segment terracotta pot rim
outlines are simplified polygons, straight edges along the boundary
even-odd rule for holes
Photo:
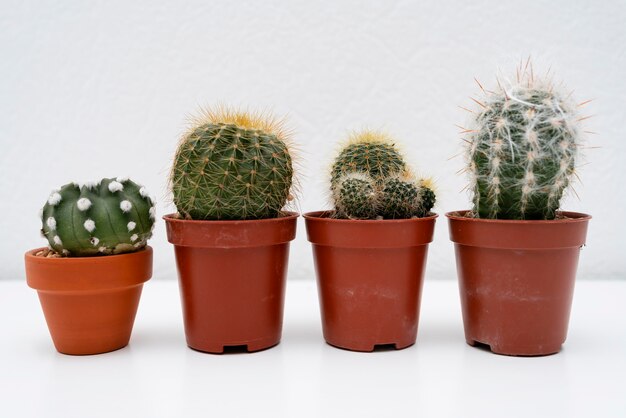
[[[34,255],[39,252],[48,249],[48,247],[41,247],[26,251],[25,256],[26,260],[32,259],[46,263],[54,264],[57,263],[70,263],[72,262],[78,264],[82,263],[85,264],[94,264],[95,259],[99,261],[105,259],[104,263],[115,259],[126,258],[134,256],[148,250],[152,251],[152,247],[148,245],[145,247],[136,251],[118,254],[103,255],[85,256],[52,257],[41,257]]]
[[[282,211],[281,213],[285,215],[273,218],[238,220],[205,220],[183,219],[176,218],[177,213],[173,213],[167,214],[161,217],[167,222],[176,223],[184,223],[188,225],[197,224],[198,226],[211,224],[216,226],[225,225],[231,226],[258,223],[267,223],[278,222],[296,218],[300,216],[300,213],[289,211]]]
[[[325,216],[335,211],[332,210],[324,210],[320,211],[313,211],[305,213],[302,215],[304,219],[314,221],[319,221],[333,223],[341,223],[345,224],[352,223],[361,224],[365,225],[370,224],[380,225],[381,223],[392,224],[406,223],[425,222],[438,218],[439,215],[431,212],[429,216],[418,218],[392,219],[352,219],[330,218]]]
[[[126,288],[141,285],[152,277],[152,269],[153,249],[149,245],[142,249],[134,252],[105,256],[48,258],[35,256],[36,253],[46,248],[44,247],[30,250],[25,253],[26,277],[28,286],[41,292],[95,292]]]
[[[529,225],[552,224],[560,224],[586,222],[592,218],[592,216],[584,213],[567,211],[558,211],[557,213],[567,216],[567,218],[550,220],[524,220],[502,219],[469,218],[464,215],[472,211],[470,210],[459,210],[455,211],[451,211],[444,214],[448,219],[457,221],[492,224],[509,225]]]

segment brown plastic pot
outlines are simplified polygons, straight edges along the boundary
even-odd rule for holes
[[[187,345],[193,349],[210,353],[223,353],[227,347],[245,348],[249,352],[258,351],[277,345],[281,340],[286,276],[290,241],[294,240],[298,214],[289,212],[284,217],[258,220],[202,221],[177,219],[173,214],[164,216],[169,243],[174,243]]]
[[[153,249],[149,246],[137,252],[108,256],[49,258],[36,256],[43,248],[28,251],[25,255],[25,262],[27,282],[30,287],[36,289],[54,345],[60,353],[75,355],[99,354],[112,351],[125,347],[129,342],[143,285],[152,275]]]
[[[550,220],[497,220],[470,218],[465,216],[469,211],[447,212],[451,239],[455,244],[456,259],[466,342],[472,346],[478,343],[488,345],[491,351],[498,354],[522,356],[537,356],[557,353],[566,339],[580,248],[585,242],[588,223],[591,216],[582,213],[562,212],[564,219]]]
[[[323,332],[326,342],[334,346],[355,351],[371,352],[378,346],[389,346],[400,349],[413,345],[416,341],[424,271],[426,262],[428,245],[432,240],[436,215],[423,218],[391,220],[351,220],[330,218],[331,212],[312,212],[304,215],[309,240],[312,244],[316,271]]]

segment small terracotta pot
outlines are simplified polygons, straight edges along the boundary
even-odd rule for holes
[[[312,212],[304,215],[309,240],[312,244],[316,270],[324,340],[333,346],[356,351],[373,351],[375,347],[383,345],[401,349],[413,345],[416,341],[424,271],[426,262],[428,245],[432,240],[436,214],[425,218],[389,220],[351,220],[330,218],[331,212]]]
[[[446,213],[449,220],[450,236],[455,245],[456,258],[465,335],[468,345],[487,344],[493,353],[522,356],[536,356],[557,353],[566,339],[580,247],[585,244],[589,215],[570,212],[561,212],[565,219],[549,220],[530,220],[526,221],[481,219],[464,217],[469,211]]]
[[[187,345],[196,350],[212,353],[223,353],[225,347],[242,346],[249,352],[258,351],[274,346],[280,342],[282,330],[285,285],[290,241],[294,240],[298,214],[289,212],[284,217],[258,220],[207,221],[185,220],[178,219],[173,215],[164,216],[168,239],[174,245],[177,265]]]
[[[25,265],[28,286],[37,290],[46,321],[55,347],[61,353],[75,355],[99,354],[116,350],[125,347],[129,342],[143,285],[152,275],[153,248],[149,247],[133,253],[106,256],[50,258],[35,256],[42,248],[29,251],[25,254]]]

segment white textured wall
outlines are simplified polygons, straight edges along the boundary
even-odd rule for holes
[[[201,105],[221,102],[273,109],[278,114],[288,113],[303,154],[301,211],[326,207],[324,173],[336,143],[348,130],[365,126],[386,129],[404,143],[406,151],[421,172],[433,175],[439,184],[438,213],[469,207],[467,194],[460,192],[466,180],[454,174],[463,165],[460,158],[447,160],[459,151],[460,144],[454,123],[463,123],[466,115],[456,106],[469,104],[468,96],[477,92],[473,76],[490,85],[497,67],[509,68],[529,54],[545,69],[550,64],[581,100],[595,98],[588,111],[596,115],[587,126],[600,134],[591,138],[591,144],[602,148],[588,151],[577,198],[569,197],[563,207],[594,214],[580,266],[581,278],[626,276],[626,263],[623,249],[626,137],[623,131],[626,94],[626,2],[523,1],[515,2],[472,0],[419,2],[415,1],[180,1],[1,1],[0,8],[0,279],[23,278],[22,253],[45,243],[39,238],[37,213],[51,189],[66,182],[126,174],[143,183],[160,197],[159,214],[173,210],[166,202],[166,175],[186,115]],[[439,220],[428,268],[428,278],[454,278],[454,257],[444,218]],[[155,247],[155,278],[175,278],[173,250],[166,242],[163,223],[160,218],[151,244]],[[290,279],[313,279],[310,250],[302,223],[292,249]]]

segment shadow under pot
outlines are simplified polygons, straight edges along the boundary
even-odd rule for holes
[[[556,220],[505,220],[472,218],[467,216],[470,211],[448,212],[450,238],[454,242],[465,335],[468,345],[485,344],[493,353],[518,356],[537,356],[558,353],[566,339],[573,295],[578,260],[581,246],[585,244],[589,215],[571,212],[561,212]]]
[[[436,215],[423,218],[388,220],[353,220],[332,218],[332,212],[310,212],[304,215],[309,240],[312,244],[316,271],[323,332],[326,342],[340,348],[356,351],[370,352],[379,346],[390,346],[396,349],[403,349],[416,343],[423,279],[427,256],[428,244],[432,241]]]
[[[164,216],[168,239],[174,246],[178,273],[186,340],[189,347],[202,352],[219,353],[235,349],[251,352],[262,350],[277,345],[281,340],[283,317],[285,286],[290,242],[295,238],[297,213],[285,212],[283,217],[257,220],[183,220],[171,215]]]
[[[37,290],[46,321],[55,347],[60,353],[74,355],[85,355],[105,353],[125,347],[129,342],[144,282],[152,277],[152,266],[153,252],[151,246],[135,252],[116,255],[85,257],[71,257],[49,258],[36,255],[46,248],[41,248],[29,251],[25,255],[25,263],[27,283],[30,287]]]

